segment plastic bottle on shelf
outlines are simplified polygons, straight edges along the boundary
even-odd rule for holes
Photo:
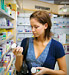
[[[11,11],[9,6],[7,5],[6,9],[7,7],[7,14],[11,15],[10,14],[10,10]]]
[[[16,43],[13,43],[11,47],[13,50],[16,46]]]
[[[16,10],[12,9],[12,16],[14,19],[15,15],[15,11]]]
[[[10,15],[12,15],[12,6],[10,2],[8,5],[10,8]]]
[[[0,41],[1,41],[3,37],[3,33],[0,33]]]

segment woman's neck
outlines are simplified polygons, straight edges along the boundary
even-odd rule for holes
[[[48,38],[44,39],[44,36],[43,38],[41,37],[42,38],[37,38],[38,43],[39,42],[43,42],[51,40],[51,38],[50,36],[48,40]]]

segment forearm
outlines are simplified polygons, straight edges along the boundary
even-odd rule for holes
[[[66,72],[62,70],[55,70],[49,69],[47,73],[47,74],[54,75],[67,75],[67,72]]]
[[[19,56],[16,56],[15,66],[17,71],[19,72],[23,63],[23,55]]]

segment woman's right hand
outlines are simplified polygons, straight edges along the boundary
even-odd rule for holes
[[[13,52],[15,56],[21,56],[23,51],[23,47],[17,47],[15,48],[14,48]]]

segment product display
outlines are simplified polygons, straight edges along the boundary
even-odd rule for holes
[[[40,71],[39,69],[36,69],[36,67],[32,67],[31,70],[32,75],[33,74]]]
[[[13,50],[16,46],[16,43],[13,43],[11,47]]]
[[[49,12],[49,15],[51,19],[52,24],[51,31],[53,33],[52,38],[58,41],[62,44],[65,51],[66,57],[67,70],[69,70],[69,61],[68,63],[69,55],[68,57],[69,53],[69,4],[66,5],[65,3],[63,4],[59,5],[61,4],[53,4],[56,3],[54,0],[52,6],[51,3],[48,4],[48,3],[48,0],[47,2],[38,1],[39,2],[33,0],[32,2],[32,0],[28,0],[28,2],[24,2],[27,0],[23,0],[22,2],[19,0],[0,0],[0,75],[17,75],[16,72],[15,63],[16,59],[14,54],[13,52],[14,48],[18,48],[18,47],[20,48],[22,40],[26,39],[24,38],[29,38],[34,37],[33,34],[34,33],[36,33],[40,31],[38,30],[37,32],[33,32],[32,34],[32,31],[33,25],[31,29],[31,25],[35,24],[34,25],[37,30],[38,26],[37,28],[36,26],[39,24],[35,25],[36,23],[31,24],[30,20],[30,16],[34,11],[39,10],[44,10]],[[18,74],[21,75],[29,73],[28,66],[25,60],[25,63],[23,63],[22,69],[20,73]],[[40,69],[36,69],[36,67],[32,66],[31,65],[32,69],[31,67],[31,73],[34,74],[40,71]],[[23,53],[18,54],[18,56],[22,55],[24,52],[24,57],[26,57],[25,51],[21,52]],[[63,5],[65,4],[66,6],[64,8],[65,11],[63,11]],[[69,71],[67,71],[67,75],[69,75]],[[56,70],[58,69],[56,65],[55,68],[56,66]],[[38,5],[35,5],[35,1],[36,3]],[[67,3],[69,2],[63,1]],[[24,48],[23,46],[23,50],[25,50]],[[46,8],[45,4],[46,6],[47,4],[47,6]],[[50,2],[53,2],[51,1],[49,1]],[[57,3],[59,2],[58,0]],[[34,1],[34,6],[33,4]],[[23,3],[25,4],[20,4]],[[62,2],[61,0],[60,2]],[[29,4],[30,2],[30,6]],[[24,44],[25,46],[25,43]]]
[[[37,71],[35,67],[32,67],[31,69],[31,73],[36,73]]]
[[[30,37],[34,36],[33,35],[32,32],[29,18],[31,14],[32,13],[19,13],[17,17],[17,44],[20,45],[22,40],[25,38]]]
[[[15,59],[13,58],[15,58],[13,52],[12,54],[11,46],[13,43],[14,41],[15,43],[15,38],[14,40],[15,36],[13,33],[15,30],[16,32],[14,25],[16,26],[16,22],[15,18],[16,20],[15,14],[12,14],[12,8],[9,8],[14,6],[15,7],[17,6],[13,4],[14,5],[10,4],[8,7],[8,3],[5,3],[6,1],[7,0],[3,1],[5,0],[0,0],[0,75],[14,75],[15,69],[12,69],[16,66],[13,67],[12,65],[14,60],[15,63]],[[14,44],[12,47],[13,49]],[[16,9],[14,8],[13,8],[14,10]],[[16,13],[15,10],[14,12]]]

